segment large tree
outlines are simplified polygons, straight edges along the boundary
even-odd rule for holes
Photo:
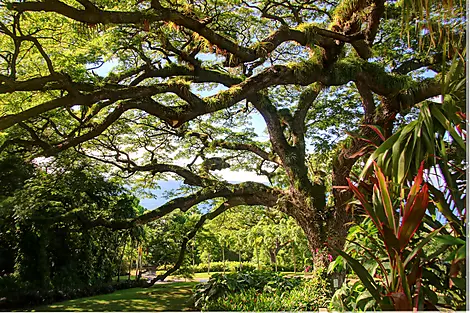
[[[213,200],[218,213],[237,205],[259,205],[277,208],[295,218],[306,234],[311,249],[342,245],[350,218],[345,206],[352,194],[343,188],[355,164],[370,151],[371,144],[379,144],[421,102],[441,94],[440,78],[450,59],[462,50],[465,37],[463,26],[446,33],[456,44],[449,47],[449,40],[442,40],[442,31],[429,31],[465,21],[464,8],[454,4],[450,15],[406,16],[411,26],[403,28],[404,2],[379,0],[228,1],[206,0],[114,1],[106,0],[46,0],[42,1],[11,1],[1,8],[0,23],[0,115],[0,153],[25,152],[34,157],[56,155],[69,148],[112,165],[124,174],[135,174],[158,181],[173,175],[184,181],[185,191],[163,205],[134,219],[115,220],[107,219],[89,220],[92,225],[125,228],[155,220],[178,208],[185,211],[198,204]],[[238,184],[225,181],[213,171],[227,169],[251,171],[269,178],[270,184],[247,181]],[[252,128],[265,122],[269,140],[264,140]],[[97,71],[112,64],[113,69]],[[440,5],[430,1],[434,9]]]

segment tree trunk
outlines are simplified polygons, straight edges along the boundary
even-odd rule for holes
[[[138,247],[138,243],[136,247],[137,248],[137,252],[136,263],[136,270],[135,275],[137,280],[138,275],[139,263],[139,258]]]
[[[270,262],[273,266],[275,264],[275,260],[276,256],[275,257],[276,252],[275,254],[275,249],[268,249],[268,253],[270,258]]]
[[[129,265],[128,280],[129,281],[131,280],[131,276],[132,264],[132,252],[133,250],[132,243],[131,241],[131,246],[129,258]]]
[[[326,250],[335,257],[334,248],[341,249],[343,248],[349,227],[345,224],[350,221],[350,217],[346,211],[345,207],[337,208],[333,210],[329,210],[325,208],[321,209],[317,209],[314,205],[309,205],[311,202],[308,197],[297,192],[293,194],[296,196],[298,206],[287,208],[284,212],[293,217],[302,229],[308,241],[308,247],[313,255],[317,250]]]
[[[193,242],[192,249],[192,259],[193,267],[195,267],[195,242]]]
[[[277,261],[277,253],[275,256],[275,272],[279,271],[278,270]]]
[[[124,256],[125,252],[125,249],[127,245],[127,237],[124,243],[124,246],[122,251],[119,265],[118,270],[118,277],[117,281],[119,282],[120,281],[120,277],[122,266]]]
[[[208,269],[207,270],[209,275],[210,271],[210,256],[211,256],[209,252],[208,255]]]
[[[225,248],[223,244],[222,248],[222,252],[223,266],[223,274],[225,274],[225,256],[224,249],[225,251],[224,247]]]
[[[292,254],[294,269],[294,273],[296,273],[296,263],[295,248],[295,242],[293,242],[292,245]]]

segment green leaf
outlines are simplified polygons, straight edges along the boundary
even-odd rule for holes
[[[408,263],[412,260],[427,243],[438,234],[441,229],[442,228],[439,228],[430,233],[417,244],[407,257],[404,262],[404,266],[406,267]]]
[[[435,305],[438,301],[438,297],[436,293],[432,290],[426,286],[422,286],[423,292],[426,297],[431,303]]]
[[[455,284],[459,289],[464,290],[466,289],[466,282],[465,278],[452,277],[450,278],[454,285]]]
[[[361,178],[365,177],[366,174],[373,163],[378,157],[379,156],[385,153],[392,147],[396,140],[400,137],[400,133],[398,132],[396,133],[390,137],[375,150],[369,158],[364,166],[363,171],[362,171],[360,176]]]
[[[465,142],[463,140],[457,133],[451,123],[444,115],[436,106],[432,106],[431,109],[432,114],[450,134],[451,135],[453,140],[459,145],[461,149],[465,150],[466,148]]]
[[[429,188],[434,197],[434,202],[439,211],[439,212],[443,214],[447,220],[451,222],[451,226],[459,235],[463,235],[462,230],[458,227],[453,226],[456,225],[460,225],[460,221],[457,216],[453,213],[448,204],[443,193],[432,185],[429,185]]]
[[[380,227],[377,228],[382,232],[382,227],[381,225],[387,223],[387,219],[382,203],[380,192],[376,184],[373,187],[373,199],[372,197],[374,211],[378,219],[381,223],[380,223]]]
[[[384,208],[384,210],[388,220],[388,226],[394,230],[395,232],[397,229],[394,216],[394,211],[385,176],[384,176],[382,172],[378,166],[374,166],[375,168],[375,172],[379,185],[380,192],[382,200],[382,204]]]
[[[339,254],[347,261],[358,276],[363,284],[372,295],[377,302],[381,302],[381,297],[377,286],[375,282],[371,276],[365,268],[356,260],[344,252],[340,250],[335,248],[334,250]]]
[[[458,262],[462,260],[466,259],[466,243],[464,243],[457,251],[455,257],[454,262]]]
[[[398,232],[398,238],[400,242],[400,249],[403,250],[421,223],[425,214],[427,207],[429,199],[428,190],[427,184],[424,184],[420,192],[417,196],[413,205],[403,217],[402,224]]]
[[[408,283],[407,277],[405,273],[405,267],[401,259],[401,255],[397,254],[396,259],[396,264],[400,277],[401,284],[404,292],[409,302],[409,306],[411,307],[412,306],[411,301],[412,300],[411,295],[410,287]]]
[[[440,242],[447,245],[465,245],[465,241],[459,238],[455,237],[451,235],[439,235],[441,236],[437,236],[435,239]]]

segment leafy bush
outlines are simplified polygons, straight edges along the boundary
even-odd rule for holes
[[[233,261],[228,261],[226,262],[225,263],[225,271],[230,272],[234,272],[239,270],[240,264],[239,262]],[[223,272],[224,270],[224,262],[211,262],[210,265],[210,271],[213,272]],[[208,270],[208,264],[206,263],[200,263],[193,267],[194,272],[197,273],[207,272]],[[252,271],[257,269],[257,265],[255,263],[247,262],[242,262],[242,270],[247,271]],[[265,269],[263,265],[262,269]]]
[[[352,280],[343,284],[341,288],[337,289],[332,298],[329,307],[329,311],[338,311],[342,312],[347,311],[366,311],[379,310],[379,307],[376,302],[374,298],[370,293],[359,280],[352,281]]]
[[[249,272],[232,273],[224,275],[220,274],[213,275],[208,282],[199,284],[195,287],[193,299],[195,308],[203,310],[235,311],[244,310],[254,311],[297,310],[315,310],[322,306],[328,305],[329,297],[329,286],[326,279],[320,277],[320,275],[314,275],[314,279],[308,280],[297,277],[290,278],[284,277],[277,273],[271,272],[253,271]]]

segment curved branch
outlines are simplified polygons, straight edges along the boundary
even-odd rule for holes
[[[174,266],[163,274],[159,275],[150,282],[149,285],[150,286],[154,285],[157,281],[162,281],[174,272],[179,269],[182,264],[186,250],[187,245],[190,240],[196,235],[198,230],[203,226],[206,220],[211,220],[227,210],[233,207],[241,205],[263,205],[264,203],[260,202],[257,196],[245,196],[243,197],[228,197],[226,201],[220,205],[217,209],[200,217],[199,221],[198,221],[193,230],[188,233],[183,239],[178,259]]]
[[[237,205],[236,202],[230,200],[223,203],[217,208],[213,211],[209,213],[202,215],[199,220],[194,227],[183,239],[181,246],[179,255],[177,260],[173,267],[168,270],[164,273],[159,275],[153,279],[149,282],[148,287],[152,286],[158,281],[162,281],[166,279],[170,275],[176,271],[180,268],[183,262],[186,251],[187,245],[190,240],[194,238],[198,231],[204,224],[207,220],[211,220],[227,210]]]
[[[84,216],[82,211],[78,210],[68,212],[65,214],[50,218],[46,218],[42,217],[37,219],[46,219],[48,222],[53,223],[70,220],[78,220],[87,228],[91,228],[100,226],[115,229],[126,229],[145,224],[158,219],[168,214],[177,209],[185,212],[194,206],[204,201],[217,198],[238,199],[244,199],[244,202],[237,202],[241,204],[262,205],[271,207],[275,206],[281,191],[269,187],[263,184],[254,182],[248,182],[236,184],[231,184],[224,182],[216,186],[207,187],[189,195],[173,199],[153,210],[147,212],[133,219],[106,219],[101,217],[91,220],[88,217]]]
[[[210,183],[214,183],[215,181],[202,177],[180,166],[175,165],[171,164],[156,164],[152,163],[146,165],[138,166],[134,166],[126,170],[130,172],[143,171],[148,171],[154,173],[160,173],[171,172],[176,174],[184,178],[184,183],[189,185],[198,186],[206,186]]]
[[[197,33],[208,40],[213,44],[237,57],[237,60],[231,60],[229,66],[236,66],[244,62],[250,62],[267,55],[284,42],[289,41],[295,41],[302,45],[306,45],[311,43],[326,48],[330,48],[336,45],[335,40],[339,40],[343,42],[353,42],[358,40],[357,38],[348,36],[337,32],[319,28],[312,24],[304,31],[301,29],[291,29],[286,27],[282,27],[271,35],[259,42],[258,45],[261,49],[243,47],[213,31],[202,22],[172,9],[164,8],[160,5],[152,11],[142,12],[138,11],[134,12],[124,12],[101,10],[94,6],[85,6],[84,10],[77,9],[57,0],[50,0],[42,2],[16,2],[9,4],[10,8],[18,12],[33,11],[39,11],[54,12],[75,20],[89,24],[133,24],[142,25],[145,23],[161,21],[172,22],[191,30]]]
[[[233,142],[229,142],[222,140],[215,140],[210,143],[210,146],[214,147],[218,147],[230,150],[245,151],[249,151],[257,155],[264,160],[269,161],[275,163],[279,165],[282,163],[277,156],[270,154],[254,144],[240,143]]]

